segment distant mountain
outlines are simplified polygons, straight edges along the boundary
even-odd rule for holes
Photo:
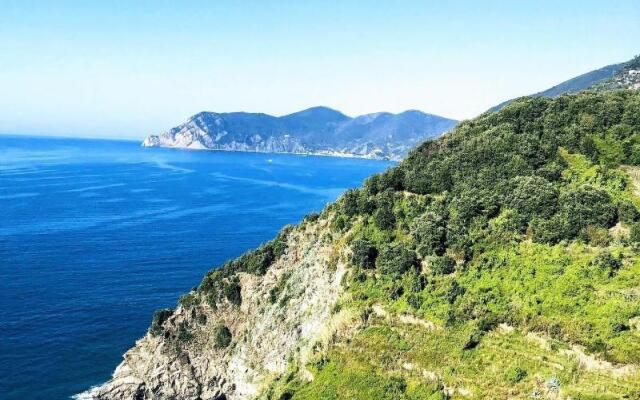
[[[328,107],[315,107],[280,117],[259,113],[246,113],[242,112],[224,113],[204,112],[198,113],[182,124],[158,135],[151,135],[144,140],[143,146],[238,151],[296,153],[350,156],[383,159],[400,159],[413,147],[427,139],[436,137],[453,128],[458,121],[413,110],[396,114],[381,112],[352,118]]]
[[[617,64],[609,65],[604,67],[578,76],[563,82],[550,88],[532,95],[536,97],[555,97],[564,94],[574,93],[586,90],[636,89],[640,89],[640,56],[636,56],[635,58],[629,61]],[[495,111],[499,110],[516,99],[511,99],[491,108],[490,111]]]

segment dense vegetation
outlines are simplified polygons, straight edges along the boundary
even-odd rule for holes
[[[453,394],[442,385],[465,385],[475,397],[540,396],[560,391],[575,398],[617,398],[621,393],[636,399],[640,394],[638,376],[626,379],[595,377],[569,361],[562,373],[535,359],[558,360],[558,352],[575,345],[610,366],[640,364],[640,335],[633,323],[640,315],[640,266],[637,243],[640,238],[638,198],[632,176],[640,162],[640,94],[628,91],[604,93],[585,93],[552,99],[528,97],[501,110],[461,124],[454,132],[418,147],[397,167],[368,179],[362,189],[348,191],[327,213],[334,213],[334,230],[350,234],[352,274],[349,299],[341,307],[361,311],[366,325],[346,346],[334,347],[311,369],[316,377],[310,384],[295,380],[285,386],[293,398],[332,398],[337,393],[350,393],[352,398],[444,398]],[[430,333],[418,332],[415,328],[395,327],[371,317],[373,308],[382,306],[393,314],[411,314],[442,328]],[[399,360],[411,360],[437,375],[436,383],[401,368]],[[544,351],[526,340],[523,332],[531,332],[551,344]],[[515,333],[498,335],[499,327],[516,328]],[[606,385],[618,381],[616,390]]]
[[[523,98],[498,111],[461,124],[454,132],[419,146],[398,166],[367,180],[362,188],[349,191],[318,215],[309,216],[304,223],[312,223],[319,218],[329,218],[337,247],[347,243],[345,262],[351,267],[345,282],[347,290],[335,312],[358,315],[360,324],[356,334],[336,339],[308,365],[297,366],[270,387],[265,397],[276,399],[409,399],[462,397],[489,398],[518,398],[562,395],[585,399],[640,398],[640,259],[640,198],[636,189],[640,167],[640,92],[616,91],[547,98]],[[285,228],[276,239],[208,274],[196,290],[180,299],[183,306],[196,311],[204,301],[214,309],[221,301],[238,307],[242,302],[238,272],[262,275],[286,250],[286,238],[291,228]],[[216,339],[222,349],[233,341],[226,326],[216,327]],[[150,333],[161,334],[167,311],[155,316]],[[314,375],[313,381],[302,380],[297,372],[304,367]],[[275,286],[268,300],[274,305],[283,287]],[[585,366],[585,357],[599,368]],[[413,318],[402,324],[400,316]]]

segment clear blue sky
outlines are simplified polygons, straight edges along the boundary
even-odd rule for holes
[[[0,132],[61,135],[139,138],[169,128],[199,111],[259,111],[279,115],[316,105],[327,105],[352,115],[384,110],[395,112],[413,108],[454,118],[470,118],[505,99],[538,91],[570,77],[612,63],[624,61],[640,52],[640,1],[454,1],[201,1],[5,1],[0,1]]]

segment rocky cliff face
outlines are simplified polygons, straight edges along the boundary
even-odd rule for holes
[[[327,227],[328,220],[322,220],[315,224],[305,224],[291,231],[287,238],[287,250],[262,277],[246,273],[240,274],[241,304],[236,305],[225,299],[214,305],[203,302],[200,306],[182,304],[162,323],[158,334],[149,333],[124,355],[124,360],[117,368],[111,381],[91,391],[91,397],[102,400],[121,399],[238,399],[255,398],[274,378],[284,374],[292,361],[304,365],[309,356],[323,344],[331,334],[332,309],[342,292],[341,281],[346,271],[344,263],[336,262],[337,255]],[[221,327],[227,328],[231,338],[229,344],[219,342],[220,338],[214,333]],[[196,297],[203,297],[201,293],[192,293]]]
[[[457,121],[416,111],[408,111],[400,114],[380,113],[351,118],[337,111],[322,107],[317,107],[281,117],[275,117],[264,114],[238,113],[216,113],[204,112],[191,117],[187,122],[159,135],[151,135],[144,140],[142,145],[146,147],[162,147],[235,151],[290,153],[349,156],[382,159],[400,159],[414,146],[427,139],[440,135],[454,127]]]

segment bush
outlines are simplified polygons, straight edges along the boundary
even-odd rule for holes
[[[465,294],[465,288],[459,285],[457,281],[450,281],[450,284],[444,288],[444,297],[449,304],[453,304],[457,298]]]
[[[555,244],[564,239],[569,237],[569,228],[567,225],[567,218],[559,213],[549,218],[534,218],[530,224],[533,241],[540,243]]]
[[[241,295],[241,287],[238,276],[232,278],[232,279],[225,283],[223,291],[224,295],[229,302],[237,306],[241,305],[242,300]]]
[[[395,228],[396,218],[393,212],[393,207],[394,203],[393,194],[391,191],[386,191],[381,194],[377,202],[377,209],[374,214],[374,220],[376,224],[380,229],[385,230],[391,230]]]
[[[441,257],[437,256],[432,258],[430,266],[432,272],[436,275],[443,275],[450,274],[455,272],[456,262],[452,257],[446,255]]]
[[[542,177],[534,176],[520,176],[512,179],[513,191],[508,195],[507,202],[508,207],[514,209],[523,217],[526,222],[535,216],[548,217],[555,213],[558,197],[558,191],[553,184]]]
[[[471,350],[475,348],[479,345],[481,340],[485,333],[479,330],[474,330],[469,336],[463,345],[462,349],[465,350]]]
[[[406,244],[402,243],[386,245],[385,244],[376,260],[376,267],[384,274],[395,276],[398,276],[412,269],[417,269],[419,263],[417,258],[415,252],[408,248]]]
[[[349,217],[353,216],[357,214],[359,210],[358,200],[359,196],[358,191],[354,189],[348,189],[342,197],[341,202],[341,207],[342,213]]]
[[[622,261],[618,258],[613,257],[611,253],[607,251],[603,251],[594,258],[591,263],[598,268],[602,270],[608,271],[610,276],[612,276],[623,266]]]
[[[351,260],[354,265],[363,268],[367,269],[375,267],[375,262],[378,255],[378,251],[371,241],[365,238],[355,240],[352,246],[352,251]]]
[[[155,311],[153,316],[151,325],[149,331],[152,336],[159,336],[164,332],[163,325],[166,320],[173,315],[173,309],[161,309]]]
[[[410,284],[410,290],[415,293],[417,293],[423,291],[426,286],[427,282],[426,278],[422,275],[415,274],[411,277]]]
[[[407,383],[403,378],[399,377],[391,377],[384,387],[385,398],[394,399],[399,399],[403,396],[407,389]]]
[[[344,231],[347,228],[348,224],[347,219],[344,215],[340,215],[332,221],[331,227],[332,231],[337,232],[339,233]]]
[[[608,246],[611,240],[611,236],[607,228],[600,228],[592,226],[588,226],[582,229],[579,236],[583,240],[593,246],[600,247],[604,247]]]
[[[183,322],[179,327],[178,332],[176,339],[179,341],[177,342],[185,343],[190,342],[194,337],[193,333],[189,330],[188,326]]]
[[[421,306],[423,301],[421,296],[417,294],[413,293],[407,296],[407,303],[412,307],[417,310],[418,308],[419,310]]]
[[[218,324],[214,329],[214,343],[216,348],[220,349],[225,348],[229,346],[232,340],[232,335],[230,331],[226,326],[222,324]]]
[[[610,195],[605,191],[588,185],[584,185],[576,189],[571,189],[561,194],[560,201],[563,217],[567,219],[565,226],[569,227],[569,233],[575,236],[581,229],[591,225],[602,227],[610,227],[615,223],[616,217],[616,208],[613,204]]]
[[[621,222],[628,224],[632,224],[638,221],[640,214],[634,204],[629,201],[625,200],[621,200],[618,204],[618,217]]]
[[[198,304],[198,299],[193,293],[189,293],[180,297],[179,302],[180,305],[185,308],[190,308]]]
[[[515,367],[513,368],[509,368],[506,372],[505,376],[507,381],[512,384],[515,384],[523,380],[527,375],[527,371],[519,367]]]
[[[416,219],[411,228],[411,233],[418,246],[418,253],[423,257],[435,254],[436,255],[441,255],[445,252],[446,230],[444,220],[442,217],[432,212],[427,212]]]
[[[274,250],[272,245],[264,245],[254,251],[246,253],[237,261],[242,265],[241,270],[258,275],[264,275],[269,267],[275,260]]]

